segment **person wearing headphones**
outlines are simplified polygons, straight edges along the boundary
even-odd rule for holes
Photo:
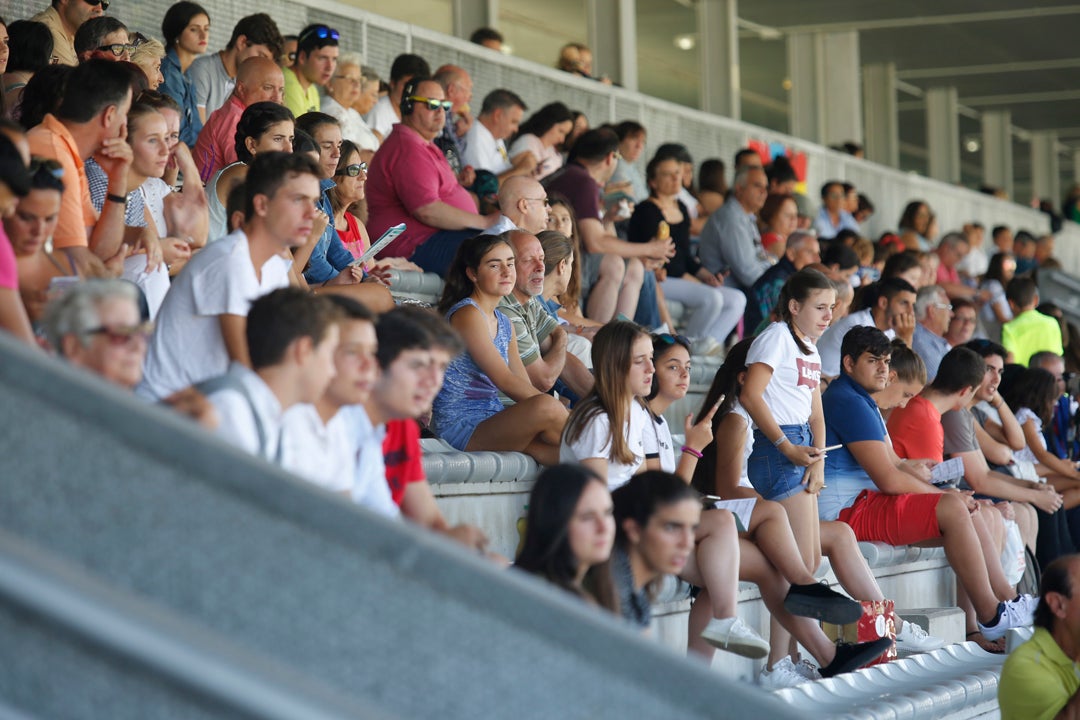
[[[480,215],[473,197],[459,183],[445,157],[434,141],[444,127],[445,114],[452,106],[439,82],[427,77],[414,77],[404,86],[400,106],[402,123],[395,125],[368,168],[367,192],[369,215],[367,226],[375,238],[394,225],[405,222],[406,230],[381,253],[379,257],[405,257],[429,272],[444,274],[460,244],[498,221],[500,214]]]

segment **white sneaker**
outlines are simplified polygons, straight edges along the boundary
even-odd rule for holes
[[[1031,610],[1027,606],[1027,601],[1017,600],[1002,602],[999,606],[1001,610],[998,622],[990,626],[985,626],[978,622],[979,629],[987,640],[996,640],[1004,636],[1010,628],[1028,627],[1032,622]]]
[[[726,354],[724,346],[711,336],[706,336],[692,340],[692,353],[694,356],[723,358]]]
[[[772,691],[796,686],[810,681],[798,671],[798,667],[792,663],[789,657],[785,657],[775,664],[772,669],[763,668],[758,678],[758,683],[761,688]]]
[[[1021,594],[1014,602],[1021,607],[1026,614],[1026,617],[1031,618],[1025,625],[1032,625],[1034,621],[1034,615],[1040,601],[1039,597],[1033,596],[1029,594]]]
[[[818,666],[808,659],[804,658],[797,663],[793,665],[796,672],[807,680],[814,681],[822,679]]]
[[[724,650],[753,659],[759,659],[767,656],[769,652],[769,644],[761,636],[748,626],[739,617],[732,617],[721,619],[713,618],[700,636],[718,649]]]
[[[945,640],[928,634],[921,626],[913,622],[904,620],[900,631],[896,633],[896,645],[898,652],[914,653],[936,650],[946,645]]]

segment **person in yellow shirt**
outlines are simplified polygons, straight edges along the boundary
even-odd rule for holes
[[[299,35],[295,60],[291,67],[284,68],[284,104],[298,117],[309,112],[322,111],[318,87],[327,85],[335,73],[339,51],[338,46],[339,32],[322,24],[314,24],[306,27]]]
[[[1058,558],[1043,570],[1040,602],[1035,612],[1033,637],[1010,654],[1003,667],[999,683],[998,696],[1002,720],[1050,720],[1054,718],[1080,719],[1080,622],[1080,555],[1075,554]]]
[[[1058,320],[1035,310],[1040,301],[1035,281],[1026,277],[1019,277],[1010,280],[1006,288],[1006,298],[1013,312],[1013,319],[1002,326],[1002,345],[1012,353],[1014,362],[1026,367],[1031,356],[1037,352],[1048,351],[1059,355],[1063,354],[1061,330]]]

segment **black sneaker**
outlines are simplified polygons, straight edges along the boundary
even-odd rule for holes
[[[893,641],[887,637],[859,644],[837,643],[834,660],[826,666],[820,668],[821,677],[827,678],[858,669],[881,656],[889,649]]]
[[[792,585],[784,601],[784,608],[793,615],[808,617],[839,625],[849,624],[858,621],[862,614],[861,604],[833,590],[821,582],[803,585]]]

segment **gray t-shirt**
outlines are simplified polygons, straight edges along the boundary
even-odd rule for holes
[[[961,410],[950,410],[943,414],[941,420],[944,431],[944,453],[946,457],[969,451],[978,451],[979,447],[975,432],[975,418],[971,411],[966,408]]]
[[[205,115],[208,119],[210,114],[222,106],[234,90],[236,83],[235,78],[229,76],[222,62],[220,54],[217,52],[197,58],[186,72],[194,87],[196,106],[205,108]]]

